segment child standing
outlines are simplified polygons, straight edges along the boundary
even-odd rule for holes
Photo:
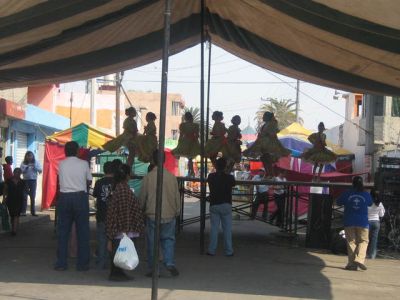
[[[199,137],[199,124],[193,122],[193,114],[187,111],[184,115],[184,121],[179,126],[180,135],[179,137],[178,144],[176,148],[172,150],[172,154],[176,157],[184,157],[188,158],[188,166],[189,176],[194,176],[193,162],[193,158],[200,154],[200,144],[198,139]]]
[[[114,152],[123,146],[127,147],[129,151],[128,159],[127,160],[127,164],[132,168],[134,161],[136,144],[137,132],[138,134],[137,124],[134,118],[136,117],[137,113],[135,107],[130,107],[125,110],[125,115],[128,117],[123,121],[123,126],[124,132],[120,135],[112,140],[107,142],[103,146],[104,149],[110,152]]]
[[[7,180],[5,186],[4,195],[5,203],[7,206],[11,220],[11,229],[12,227],[11,235],[14,236],[16,235],[17,229],[19,222],[19,218],[23,205],[25,191],[27,190],[25,183],[21,178],[22,172],[20,168],[15,168],[13,173],[13,177]]]
[[[215,167],[216,160],[219,152],[222,152],[226,146],[227,142],[226,135],[227,130],[225,126],[222,122],[223,118],[223,113],[219,111],[214,111],[212,115],[212,120],[214,120],[214,124],[211,132],[209,133],[213,136],[207,142],[205,146],[205,154],[207,158],[208,156]]]
[[[154,152],[157,148],[156,125],[155,126],[156,115],[152,112],[148,112],[146,115],[147,126],[144,127],[144,131],[143,135],[138,136],[137,141],[137,149],[138,159],[143,162],[152,163],[152,157]]]
[[[4,158],[6,163],[2,165],[4,166],[3,167],[4,181],[8,181],[6,180],[12,178],[13,174],[12,165],[13,164],[13,160],[12,156],[8,156]]]
[[[242,135],[239,126],[241,122],[241,119],[239,115],[235,115],[231,120],[232,125],[228,128],[227,135],[227,144],[223,152],[223,156],[227,159],[227,173],[231,173],[233,169],[235,163],[239,163],[241,160],[241,144],[242,144],[241,140]]]
[[[313,169],[313,180],[315,179],[319,182],[320,178],[324,164],[334,162],[337,158],[335,154],[331,151],[326,148],[326,136],[323,132],[326,130],[323,122],[320,122],[318,126],[318,132],[312,134],[307,138],[313,145],[313,147],[305,151],[302,156],[305,160],[314,164]],[[319,170],[317,175],[317,167]]]
[[[113,183],[113,162],[106,162],[103,167],[104,173],[104,177],[96,181],[93,193],[93,195],[96,199],[96,227],[97,249],[97,257],[96,264],[98,269],[102,269],[106,268],[106,260],[108,255],[107,248],[107,240],[105,228],[106,214],[107,206],[107,202],[111,194],[112,187]]]

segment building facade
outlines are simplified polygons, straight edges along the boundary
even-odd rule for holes
[[[345,113],[346,121],[341,125],[327,131],[327,137],[355,154],[355,159],[354,172],[367,172],[372,177],[376,170],[379,157],[384,156],[396,156],[400,157],[399,141],[400,133],[400,97],[383,96],[356,94],[349,93],[342,96],[346,103],[346,109]]]

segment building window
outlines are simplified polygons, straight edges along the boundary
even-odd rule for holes
[[[384,116],[384,102],[385,104],[384,97],[382,96],[374,96],[372,100],[374,103],[374,111],[375,111],[374,115],[377,116]]]
[[[392,108],[391,115],[394,117],[400,117],[400,97],[392,97]]]
[[[176,129],[172,129],[171,132],[172,138],[173,140],[177,140],[178,138],[178,130]]]
[[[356,99],[356,116],[354,117],[358,117],[362,114],[363,110],[363,103],[362,99]]]
[[[176,101],[172,101],[172,114],[173,116],[177,116],[181,115],[180,108],[180,102]]]

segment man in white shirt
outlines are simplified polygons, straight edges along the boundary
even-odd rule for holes
[[[283,224],[284,217],[285,203],[285,186],[283,185],[275,185],[274,188],[274,200],[277,208],[275,212],[271,215],[270,221],[271,223],[273,222],[276,217],[277,221],[276,225],[278,226],[282,226]],[[275,182],[286,182],[285,173],[283,170],[279,170],[278,175],[274,179]]]
[[[57,224],[58,242],[57,261],[55,267],[56,270],[63,271],[67,269],[68,243],[72,225],[75,221],[78,242],[77,271],[86,271],[89,267],[90,254],[89,241],[90,237],[89,226],[89,214],[88,187],[91,183],[92,177],[89,167],[88,162],[77,158],[79,146],[76,142],[72,141],[65,144],[65,151],[66,159],[60,162],[58,175],[59,179],[60,192],[57,201],[57,213],[58,217]]]
[[[268,211],[268,204],[269,196],[268,192],[269,190],[269,186],[267,185],[254,185],[255,191],[256,191],[256,195],[252,205],[251,219],[255,219],[258,209],[259,205],[262,204],[264,205],[262,217],[264,218],[262,219],[267,219]],[[266,180],[265,173],[265,169],[261,167],[258,174],[254,176],[252,180],[255,181],[261,181]]]

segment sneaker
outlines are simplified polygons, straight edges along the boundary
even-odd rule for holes
[[[59,271],[66,271],[67,268],[65,267],[56,266],[55,268],[54,266],[54,270]]]
[[[206,252],[206,255],[211,256],[215,256],[215,254],[208,252]]]
[[[363,264],[359,262],[355,262],[355,263],[359,268],[363,270],[367,270],[367,267]]]
[[[166,266],[166,268],[173,277],[175,277],[179,275],[179,272],[175,266]]]
[[[353,271],[357,271],[357,265],[353,265],[349,264],[345,266],[345,270]]]

